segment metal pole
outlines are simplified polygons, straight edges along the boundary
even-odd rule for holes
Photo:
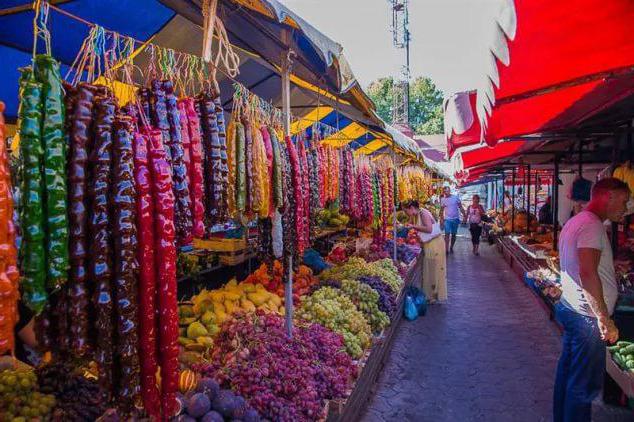
[[[526,181],[527,179],[526,188],[526,234],[529,234],[531,231],[531,165],[529,164],[526,168]]]
[[[620,135],[616,135],[613,147],[612,161],[612,165],[614,169],[619,162],[620,148]],[[612,223],[611,228],[611,245],[613,254],[616,254],[618,247],[618,223]]]
[[[553,206],[552,208],[553,212],[552,220],[553,218],[553,249],[557,251],[558,245],[558,229],[559,195],[559,157],[555,155],[554,166],[554,170],[552,190],[553,193],[551,201]]]
[[[539,188],[541,188],[541,184],[540,179],[538,174],[535,174],[535,204],[533,207],[533,208],[535,211],[535,218],[537,218],[537,193],[539,192]]]
[[[512,192],[511,199],[511,233],[515,233],[515,167],[513,167],[513,171],[511,179],[511,184],[512,184],[511,188],[513,193]]]
[[[505,176],[503,172],[501,181],[502,187],[502,198],[501,209],[503,215],[505,211],[505,188],[504,190]]]
[[[284,57],[282,71],[282,89],[283,123],[285,136],[291,136],[291,119],[290,96],[291,85],[290,87],[291,50],[289,50]],[[285,286],[285,325],[287,336],[292,339],[293,333],[293,258],[291,254],[288,263],[288,277]]]
[[[397,218],[396,211],[397,207],[396,202],[397,202],[397,198],[396,185],[397,187],[396,178],[397,174],[396,173],[396,158],[394,145],[394,141],[392,141],[392,145],[391,152],[393,163],[393,173],[394,185],[392,188],[394,193],[393,210],[393,260],[396,261],[397,259]]]

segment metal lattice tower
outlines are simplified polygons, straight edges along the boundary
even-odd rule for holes
[[[393,45],[398,49],[404,51],[404,63],[398,76],[394,81],[393,90],[393,95],[392,116],[393,124],[399,124],[409,126],[409,99],[410,65],[409,48],[410,40],[408,5],[409,0],[388,0],[391,6],[392,12],[392,25]]]

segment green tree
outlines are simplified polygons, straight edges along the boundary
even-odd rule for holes
[[[444,129],[442,102],[443,104],[443,93],[438,89],[430,78],[426,77],[418,77],[410,82],[410,125],[416,134],[428,134],[443,133]],[[394,77],[384,77],[378,79],[370,84],[368,88],[368,94],[374,102],[376,106],[377,113],[382,119],[391,124],[392,122],[392,109]]]

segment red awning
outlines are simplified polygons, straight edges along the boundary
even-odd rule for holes
[[[554,2],[550,0],[509,1],[510,7],[503,8],[495,28],[499,32],[491,49],[494,56],[491,67],[476,95],[472,93],[459,93],[448,101],[447,111],[452,112],[452,102],[460,101],[463,110],[466,104],[471,105],[471,111],[450,114],[450,120],[445,122],[448,151],[450,155],[458,148],[476,144],[481,140],[481,131],[488,145],[495,145],[499,140],[542,132],[556,131],[573,127],[624,98],[634,94],[634,32],[631,28],[634,21],[634,0],[563,0]],[[467,116],[466,120],[460,121],[461,116]],[[470,113],[476,119],[468,119]],[[452,122],[452,115],[458,122]]]
[[[476,167],[489,166],[504,160],[518,155],[526,149],[526,148],[531,147],[531,142],[525,141],[511,141],[501,143],[494,147],[485,146],[469,151],[461,152],[462,164],[462,168],[468,170]]]
[[[481,138],[481,128],[476,111],[476,103],[477,95],[476,91],[456,93],[449,99],[445,105],[444,115],[448,157],[451,158],[457,149],[463,147],[478,144]]]
[[[510,137],[573,127],[585,119],[634,93],[634,32],[631,28],[634,21],[634,2],[630,0],[564,0],[554,2],[550,0],[533,0],[529,1],[515,1],[516,31],[508,42],[508,66],[496,60],[499,84],[491,87],[495,97],[490,117],[484,116],[485,102],[489,101],[484,89],[478,92],[478,108],[481,122],[486,120],[485,139],[490,145],[495,145],[498,140]],[[495,76],[488,75],[489,81],[496,80]]]

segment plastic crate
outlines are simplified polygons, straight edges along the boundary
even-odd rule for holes
[[[201,239],[195,238],[193,242],[194,248],[207,250],[217,252],[234,252],[246,249],[246,242],[244,238],[237,239],[229,238],[219,238]]]

